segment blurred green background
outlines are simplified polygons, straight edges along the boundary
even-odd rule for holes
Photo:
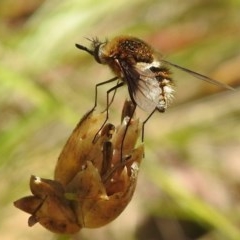
[[[135,240],[148,239],[178,240],[187,239],[240,239],[240,118],[238,86],[240,82],[240,0],[202,0],[184,1],[170,0],[166,1],[148,0],[117,1],[103,0],[64,0],[60,1],[26,0],[0,0],[0,7],[0,157],[1,191],[0,206],[1,210],[0,227],[1,240],[22,239],[91,239],[106,240],[131,239]],[[145,132],[145,158],[142,165],[137,188],[133,200],[124,212],[117,220],[105,227],[98,229],[83,229],[77,236],[71,237],[54,235],[39,225],[29,228],[27,224],[28,215],[13,207],[12,201],[31,193],[28,185],[31,174],[52,179],[55,164],[58,156],[69,135],[83,114],[93,106],[95,84],[111,78],[113,74],[107,68],[96,63],[93,58],[75,48],[74,44],[79,43],[88,46],[89,42],[84,38],[98,36],[101,40],[122,34],[129,34],[143,39],[160,51],[170,61],[207,75],[235,87],[236,91],[223,90],[173,69],[172,70],[176,86],[176,96],[172,105],[164,114],[156,113],[148,122]],[[120,89],[111,111],[113,121],[119,118],[119,109],[127,93]],[[111,86],[103,86],[99,93],[99,110],[105,107],[105,91]],[[144,118],[144,113],[139,113]]]

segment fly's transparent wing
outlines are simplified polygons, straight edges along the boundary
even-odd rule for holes
[[[151,113],[158,105],[159,103],[161,92],[161,88],[159,87],[159,83],[155,76],[153,74],[149,69],[145,69],[145,70],[139,72],[139,79],[136,87],[134,93],[133,91],[135,101],[136,101],[140,108],[147,112]],[[131,85],[131,83],[128,84]]]
[[[195,72],[191,70],[180,66],[175,64],[162,59],[161,58],[161,62],[162,62],[170,66],[174,67],[183,71],[199,79],[215,85],[226,89],[233,90],[235,89],[230,86],[226,84],[213,79],[199,73]]]
[[[131,66],[124,62],[119,62],[119,64],[123,73],[124,77],[124,79],[127,83],[129,91],[130,96],[133,102],[134,102],[143,110],[150,113],[156,108],[159,102],[161,91],[160,86],[159,88],[159,83],[154,74],[150,69],[144,68],[140,68]]]

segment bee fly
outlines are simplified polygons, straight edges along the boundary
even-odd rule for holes
[[[164,60],[161,55],[157,52],[149,45],[143,41],[137,38],[128,36],[118,36],[109,41],[100,42],[97,38],[90,40],[92,43],[91,49],[76,43],[76,47],[91,54],[98,63],[108,65],[115,75],[115,77],[109,80],[96,85],[95,108],[97,103],[96,104],[97,87],[106,83],[114,81],[118,79],[121,80],[116,86],[107,91],[107,118],[108,116],[108,108],[112,101],[115,95],[109,103],[109,93],[124,85],[126,83],[127,84],[130,97],[134,105],[149,113],[149,117],[144,121],[144,125],[155,111],[164,112],[167,108],[173,97],[173,82],[169,68],[174,67],[186,72],[197,78],[227,89],[233,89],[230,86],[193,71]]]

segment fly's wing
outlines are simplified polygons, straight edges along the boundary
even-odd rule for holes
[[[160,86],[159,88],[159,83],[154,74],[150,69],[146,68],[147,64],[145,64],[146,66],[141,68],[136,65],[136,67],[131,66],[125,62],[121,61],[122,62],[118,61],[119,65],[123,73],[123,77],[124,79],[127,83],[129,91],[130,96],[133,102],[134,102],[143,110],[150,113],[156,108],[159,102],[161,91]]]
[[[183,71],[193,76],[194,76],[194,77],[207,82],[214,85],[227,89],[232,90],[234,90],[235,89],[230,86],[226,84],[213,79],[199,73],[195,72],[191,70],[180,66],[165,60],[161,59],[162,62],[170,66],[174,67]]]

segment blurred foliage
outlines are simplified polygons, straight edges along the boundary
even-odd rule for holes
[[[156,225],[155,232],[151,239],[223,239],[240,239],[240,177],[240,129],[239,92],[237,88],[240,81],[240,51],[239,47],[240,31],[240,0],[201,0],[185,1],[135,0],[131,1],[89,0],[48,1],[38,0],[1,0],[0,5],[0,52],[1,56],[0,69],[0,135],[1,209],[0,230],[2,239],[119,239],[142,239],[140,236],[150,239],[146,232],[139,234],[146,219],[152,219],[151,226]],[[85,38],[98,36],[101,40],[118,34],[130,34],[144,39],[165,55],[169,61],[190,68],[236,87],[236,92],[225,91],[173,69],[176,86],[176,97],[173,104],[166,113],[154,115],[146,126],[145,142],[146,146],[144,163],[142,167],[137,189],[132,203],[118,219],[110,225],[100,229],[83,230],[75,237],[55,236],[40,226],[27,227],[27,215],[13,207],[12,202],[29,192],[28,183],[31,173],[52,179],[55,162],[64,143],[81,116],[93,106],[95,84],[112,77],[110,71],[105,67],[99,65],[85,53],[74,48],[74,43],[90,44]],[[204,229],[199,235],[187,236],[181,223],[184,219],[200,226]],[[116,116],[126,94],[120,90],[112,108],[112,116]],[[99,109],[104,109],[106,87],[101,88],[99,95]],[[163,219],[174,219],[173,224],[169,225]]]

